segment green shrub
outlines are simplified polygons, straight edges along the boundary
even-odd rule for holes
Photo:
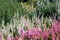
[[[52,2],[52,3],[48,1],[46,2],[40,2],[39,6],[37,3],[37,13],[38,15],[42,16],[42,14],[45,18],[46,16],[49,17],[50,16],[51,17],[56,14],[57,14],[57,8],[56,3]],[[40,13],[41,14],[39,14],[39,13]]]
[[[3,19],[5,21],[5,25],[12,19],[15,13],[17,13],[17,8],[18,10],[19,14],[18,12],[19,16],[20,16],[26,13],[26,10],[24,10],[21,4],[21,3],[10,2],[6,1],[0,1],[0,23],[1,25]]]

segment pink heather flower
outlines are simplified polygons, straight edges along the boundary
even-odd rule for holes
[[[50,35],[51,33],[52,40],[55,40],[56,35],[53,30],[53,28],[50,29]]]
[[[14,36],[13,38],[12,36],[12,40],[15,40]]]
[[[25,33],[27,33],[23,30],[25,29],[21,30],[21,39],[24,40],[25,37]]]
[[[9,35],[8,34],[7,40],[12,40],[12,37]]]
[[[48,40],[49,35],[49,31],[45,29],[42,33],[42,38],[43,36],[44,40]]]
[[[33,35],[33,31],[34,30],[31,29],[27,30],[26,35],[26,36],[31,39],[32,38],[34,34]]]
[[[59,32],[60,34],[60,23],[58,23],[57,26],[57,32]]]
[[[53,28],[54,33],[57,33],[57,29],[58,31],[57,26],[53,26],[52,28]]]
[[[22,28],[19,26],[17,26],[17,30],[19,34],[20,34],[23,29],[24,28]]]
[[[49,31],[45,29],[42,34],[43,36],[44,37],[48,37],[49,35]]]
[[[52,40],[55,40],[55,37],[52,37]]]
[[[55,34],[59,33],[60,29],[60,25],[59,22],[57,22],[51,25],[53,26],[49,29],[47,30],[48,29],[44,28],[43,32],[41,28],[39,30],[38,27],[34,27],[33,29],[28,28],[27,31],[22,30],[21,32],[21,36],[22,40],[27,39],[27,38],[31,40],[38,40],[36,39],[40,40],[41,36],[42,38],[42,40],[48,40],[49,35],[51,35],[51,39],[54,40],[59,40],[59,36]],[[56,36],[57,36],[57,37],[56,38]]]
[[[33,40],[32,37],[31,40]]]
[[[18,40],[22,40],[20,36]]]
[[[56,37],[56,40],[59,40],[59,37]]]
[[[37,29],[34,28],[33,31],[33,38],[35,39],[39,39],[41,35],[41,30]]]
[[[15,39],[16,40],[18,40],[18,36],[16,34]]]
[[[60,22],[55,22],[57,23],[52,24],[52,27],[55,33],[56,33],[60,32]]]
[[[0,40],[3,40],[3,36],[1,34],[0,36]]]
[[[32,33],[34,32],[32,30],[28,30],[28,34],[29,36],[34,35]]]

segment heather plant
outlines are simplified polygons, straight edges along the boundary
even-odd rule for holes
[[[45,40],[50,40],[48,39],[55,40],[59,40],[59,36],[57,35],[60,35],[58,31],[56,30],[59,30],[58,27],[60,24],[60,23],[56,22],[57,23],[52,24],[52,27],[48,29],[43,28],[45,29],[43,30],[39,29],[35,27],[35,28],[27,30],[26,33],[23,29],[22,33],[25,35],[20,35],[25,37],[22,37],[23,40],[26,40],[24,39],[29,40],[40,40],[42,36],[42,39]],[[55,29],[55,27],[56,27],[56,28]],[[23,33],[23,31],[24,31],[24,32]],[[57,33],[59,34],[56,34]]]
[[[14,20],[11,20],[10,24],[7,24],[7,26],[4,26],[4,21],[2,22],[2,26],[3,28],[0,30],[1,31],[1,33],[4,33],[2,35],[4,37],[4,39],[7,39],[8,40],[9,39],[9,40],[18,40],[21,39],[21,40],[50,40],[51,39],[51,40],[59,40],[60,37],[60,27],[59,26],[60,26],[60,22],[57,21],[55,20],[54,22],[51,19],[49,21],[47,21],[47,19],[40,19],[36,17],[34,18],[34,21],[32,20],[32,22],[31,23],[29,19],[27,19],[25,17],[22,17],[20,19],[16,19],[14,18]],[[51,22],[51,24],[50,27],[47,27],[47,24],[48,24],[47,22]],[[41,26],[40,22],[42,22],[42,24],[43,26]],[[12,21],[14,21],[12,22]],[[7,34],[9,34],[7,35]],[[17,16],[18,17],[18,16]],[[45,20],[45,21],[44,21]],[[35,23],[34,23],[35,22]],[[47,24],[46,24],[47,23]],[[42,27],[43,27],[43,28]]]

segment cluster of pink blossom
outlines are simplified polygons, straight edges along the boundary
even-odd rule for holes
[[[37,26],[33,28],[28,27],[26,31],[24,29],[22,30],[21,31],[19,35],[21,36],[17,36],[17,34],[15,37],[8,35],[7,40],[60,40],[60,22],[56,22],[54,23],[53,23],[51,28],[47,29],[46,28],[42,29],[43,28],[38,28]],[[0,40],[4,40],[3,36],[0,35]]]
[[[0,40],[17,40],[19,39],[17,35],[15,37],[8,35],[9,36],[5,39],[4,39],[3,35],[0,35]]]
[[[21,36],[22,40],[60,40],[60,22],[55,22],[57,23],[52,24],[52,27],[48,29],[44,28],[45,29],[40,28],[36,28],[30,29],[28,27],[27,31],[22,30],[21,32]]]

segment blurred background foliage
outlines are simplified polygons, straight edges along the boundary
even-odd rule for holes
[[[43,17],[53,17],[53,16],[58,16],[58,11],[57,11],[57,3],[56,0],[0,0],[0,24],[2,24],[2,20],[6,21],[4,23],[5,25],[10,22],[11,19],[12,20],[14,16],[15,16],[15,18],[17,18],[17,16],[15,16],[17,14],[19,16],[18,18],[20,18],[21,16],[26,16],[26,18],[29,17],[31,20],[31,21],[33,16],[36,16],[41,18],[43,14]],[[17,13],[18,13],[18,14]]]

